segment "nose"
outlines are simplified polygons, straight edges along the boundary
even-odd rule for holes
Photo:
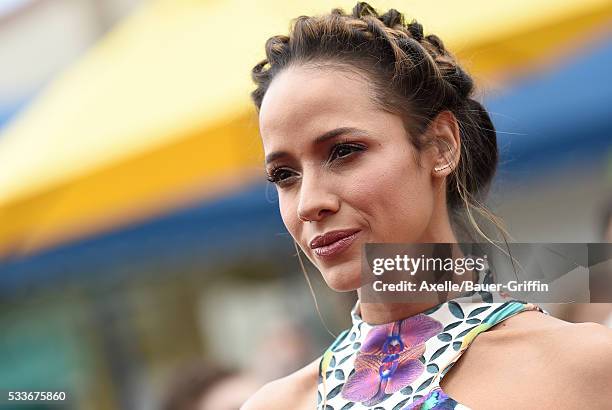
[[[301,182],[299,203],[297,208],[298,218],[303,221],[319,221],[327,216],[335,213],[339,210],[340,202],[338,195],[326,185],[324,178],[320,178],[313,175],[309,176],[303,175]]]

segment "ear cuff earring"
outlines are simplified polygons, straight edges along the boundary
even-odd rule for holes
[[[434,171],[438,172],[440,171],[448,168],[452,166],[451,165],[450,163],[444,165],[443,166],[435,167],[434,166]]]

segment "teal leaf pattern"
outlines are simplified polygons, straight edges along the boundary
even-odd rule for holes
[[[452,335],[448,333],[444,332],[445,333],[442,333],[437,336],[439,340],[443,341],[444,342],[448,342],[452,340]]]
[[[352,345],[348,344],[341,347],[338,347],[332,350],[335,352],[339,352],[342,351],[346,349],[350,346]]]
[[[464,319],[464,313],[460,305],[457,303],[453,301],[449,301],[448,304],[449,309],[452,314],[456,317],[460,319]]]
[[[436,360],[439,356],[443,354],[449,346],[449,344],[446,344],[440,348],[434,353],[430,359],[430,362]]]
[[[413,388],[410,386],[408,386],[404,388],[399,391],[404,395],[411,395],[413,392]]]
[[[435,377],[436,376],[432,376],[424,382],[417,388],[416,392],[419,392],[429,386]]]
[[[473,329],[477,326],[473,326],[473,327],[468,328],[464,330],[455,336],[455,338],[461,338],[463,337]]]
[[[422,373],[411,381],[408,378],[405,386],[395,381],[395,387],[391,388],[381,384],[374,400],[369,404],[355,406],[359,403],[343,397],[343,388],[348,387],[353,375],[363,378],[366,375],[355,375],[355,359],[361,351],[364,340],[374,326],[366,323],[358,315],[353,317],[353,326],[342,333],[326,352],[327,362],[320,362],[319,385],[317,393],[317,410],[348,410],[354,408],[373,410],[401,410],[423,408],[411,406],[427,403],[427,409],[440,409],[455,410],[458,403],[443,394],[433,393],[440,392],[439,382],[457,360],[458,355],[462,354],[461,348],[463,340],[467,334],[481,324],[493,325],[522,310],[540,310],[537,306],[520,301],[510,303],[474,302],[476,296],[484,297],[479,294],[471,295],[469,299],[457,299],[440,304],[424,312],[441,323],[441,331],[428,339],[411,357],[417,369]],[[359,394],[359,384],[351,386],[353,393]],[[370,360],[362,352],[363,360]],[[376,371],[372,377],[379,377]]]
[[[464,322],[460,321],[457,321],[459,322],[455,322],[448,325],[442,330],[445,332],[446,332],[453,329],[458,326],[462,324]]]
[[[327,400],[329,400],[335,397],[339,394],[341,390],[344,385],[344,383],[337,386],[332,390],[331,390],[327,396]]]
[[[471,318],[489,309],[491,307],[489,306],[485,306],[473,310],[469,313],[468,318]]]
[[[345,357],[339,361],[338,366],[342,365],[345,362],[353,356],[351,355],[349,355]]]

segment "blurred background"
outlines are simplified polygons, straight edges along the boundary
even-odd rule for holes
[[[263,57],[266,38],[287,31],[291,19],[300,15],[325,13],[335,6],[351,9],[354,1],[298,1],[128,0],[0,0],[0,390],[67,391],[71,401],[59,406],[30,405],[30,409],[233,409],[266,381],[286,375],[318,357],[333,339],[321,322],[289,236],[279,216],[275,188],[265,181],[256,115],[249,100],[251,67]],[[423,24],[426,33],[437,33],[477,79],[480,94],[497,127],[502,162],[490,198],[490,206],[504,219],[516,242],[612,242],[612,133],[610,123],[612,100],[612,3],[603,0],[494,2],[480,1],[370,1],[379,11],[394,7]],[[307,266],[326,326],[335,334],[347,326],[354,295],[329,292],[312,266]],[[608,304],[577,309],[550,305],[550,311],[567,320],[611,323]]]

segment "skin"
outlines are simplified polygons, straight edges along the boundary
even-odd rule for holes
[[[292,237],[334,290],[347,291],[359,288],[361,243],[370,242],[457,242],[448,215],[444,181],[456,163],[461,141],[456,120],[451,113],[441,113],[425,133],[435,143],[420,152],[413,146],[399,116],[382,110],[374,101],[367,77],[355,71],[318,67],[298,66],[285,69],[274,79],[265,96],[260,111],[260,129],[266,157],[275,157],[266,164],[267,171],[284,180],[277,184],[281,217]],[[599,386],[595,405],[612,402],[612,394],[603,383],[612,383],[612,337],[608,329],[597,325],[580,327],[536,312],[526,312],[510,318],[477,337],[467,351],[440,384],[450,396],[473,408],[531,408],[535,402],[544,408],[575,408]],[[319,359],[295,373],[266,385],[242,407],[247,410],[286,408],[288,401],[294,409],[312,409],[315,404]],[[308,247],[312,238],[329,230],[360,228],[357,240],[346,250],[329,261],[319,257]],[[419,313],[433,305],[409,303],[400,304],[360,303],[361,317],[371,324],[386,323]],[[315,142],[317,138],[339,128],[354,130],[320,143]],[[361,147],[357,150],[335,146],[341,142]],[[594,354],[592,348],[598,349],[598,366],[591,365]],[[566,383],[543,383],[542,380],[558,380],[560,376]],[[433,170],[450,161],[452,166],[441,171]],[[579,378],[567,371],[568,365],[578,370]],[[599,380],[586,387],[586,380]]]
[[[193,410],[233,410],[237,408],[259,387],[256,378],[245,374],[241,374],[219,381],[203,395],[195,406]]]
[[[454,159],[436,146],[419,153],[411,143],[400,117],[382,110],[373,102],[362,75],[352,72],[301,66],[289,68],[276,77],[267,92],[260,110],[260,129],[267,159],[266,172],[282,177],[282,181],[277,181],[280,211],[284,224],[301,249],[322,274],[327,284],[336,291],[358,290],[360,283],[360,245],[367,242],[456,242],[446,208],[445,177],[453,168],[448,168],[438,172],[433,171],[433,167],[444,165]],[[308,244],[316,236],[330,231],[357,227],[361,230],[352,246],[331,261],[317,256]],[[382,323],[410,315],[422,310],[427,306],[399,304],[391,307],[364,303],[363,318],[372,323]],[[458,126],[451,113],[445,113],[431,126],[430,133],[459,152]],[[320,143],[314,141],[319,137],[341,129],[348,130]]]

